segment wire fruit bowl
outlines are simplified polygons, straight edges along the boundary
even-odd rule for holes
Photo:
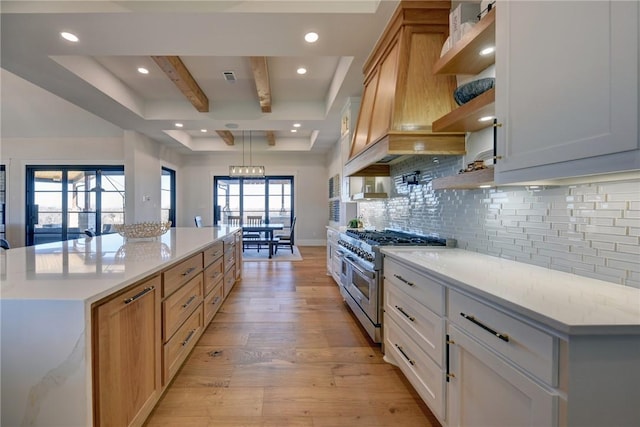
[[[167,232],[171,226],[171,220],[166,222],[145,222],[126,225],[124,224],[114,224],[113,227],[120,235],[126,238],[147,238],[158,237]]]

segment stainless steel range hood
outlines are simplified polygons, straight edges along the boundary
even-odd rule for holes
[[[348,161],[344,169],[345,176],[389,176],[389,163],[397,162],[410,155],[465,155],[465,133],[434,133],[431,129],[432,123],[456,107],[452,94],[456,87],[455,76],[433,74],[432,70],[448,34],[450,1],[405,1],[400,2],[397,9],[364,66],[364,88]]]

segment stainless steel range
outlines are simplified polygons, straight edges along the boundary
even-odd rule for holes
[[[383,257],[379,250],[381,246],[455,246],[455,241],[434,237],[417,235],[391,230],[373,231],[348,230],[340,235],[339,243],[342,260],[340,269],[341,273],[340,290],[345,300],[370,336],[374,342],[381,343],[382,303],[382,277]]]

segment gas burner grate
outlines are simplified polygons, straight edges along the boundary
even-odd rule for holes
[[[347,230],[347,235],[359,240],[363,241],[373,246],[446,246],[446,240],[436,237],[415,235],[413,234],[390,230],[378,231],[365,231]]]

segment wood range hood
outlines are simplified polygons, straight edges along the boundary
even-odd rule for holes
[[[396,162],[409,155],[465,155],[465,133],[431,132],[432,122],[446,114],[456,107],[452,96],[456,86],[455,76],[433,75],[432,70],[449,32],[449,12],[452,4],[448,1],[401,1],[398,7],[364,66],[364,88],[358,117],[352,139],[349,158],[343,170],[346,176],[388,176],[391,163]]]

